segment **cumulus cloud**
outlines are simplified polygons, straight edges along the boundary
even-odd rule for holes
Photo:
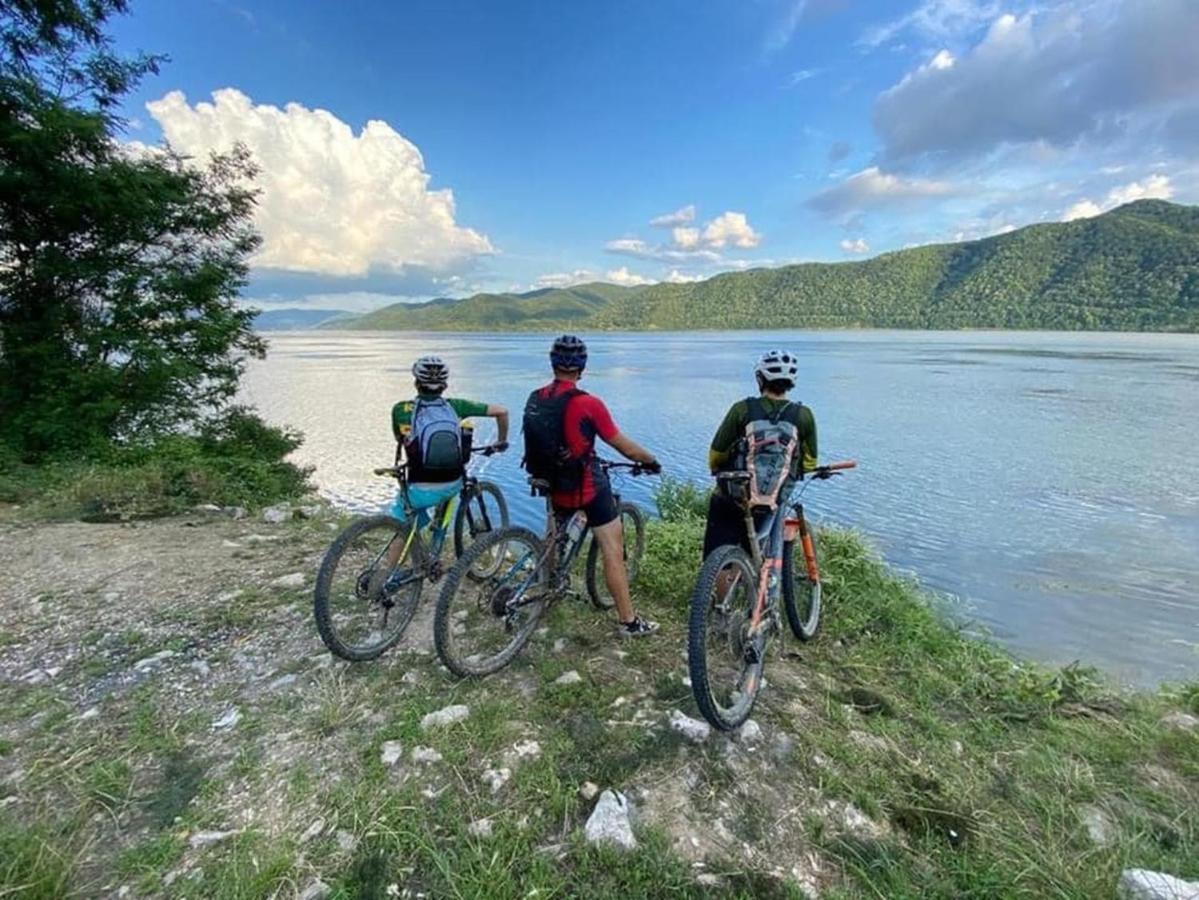
[[[691,228],[677,227],[672,230],[672,238],[673,244],[681,249],[692,249],[698,246],[700,241],[700,231],[696,228]]]
[[[875,165],[850,176],[840,183],[817,193],[807,200],[809,206],[833,218],[844,218],[868,209],[901,206],[929,198],[953,194],[953,186],[946,182],[927,179],[906,177],[882,171]]]
[[[255,221],[263,236],[263,246],[253,262],[258,267],[343,277],[411,269],[446,270],[495,251],[487,236],[457,223],[454,195],[449,189],[432,189],[420,150],[384,121],[371,120],[359,133],[327,111],[292,103],[283,108],[257,104],[235,88],[215,91],[212,102],[189,103],[183,93],[176,90],[146,105],[172,149],[198,159],[241,142],[249,148],[262,170],[256,183],[261,192]]]
[[[844,239],[840,241],[840,247],[844,252],[856,254],[864,254],[868,252],[870,248],[868,242],[863,238],[852,239]]]
[[[673,212],[657,216],[650,220],[650,225],[656,227],[664,227],[668,228],[677,226],[686,225],[695,220],[696,208],[694,204],[689,204]]]
[[[689,274],[682,272],[676,268],[672,268],[663,280],[667,283],[677,284],[690,283],[702,280],[704,276],[695,274]]]
[[[622,238],[608,241],[605,245],[605,249],[610,252],[642,257],[651,255],[652,250],[648,244],[643,240],[635,238]]]
[[[1174,195],[1173,187],[1168,176],[1160,174],[1153,174],[1143,180],[1112,188],[1102,202],[1085,199],[1077,201],[1064,211],[1062,218],[1066,221],[1092,217],[1121,205],[1141,199],[1168,199]]]
[[[750,226],[744,213],[727,211],[709,222],[705,227],[702,236],[703,243],[707,246],[718,249],[730,245],[744,249],[757,247],[761,240],[761,235]]]
[[[884,146],[884,157],[893,162],[951,163],[965,158],[982,156],[1004,146],[1041,144],[1062,148],[1086,139],[1106,143],[1130,134],[1167,141],[1199,106],[1199,19],[1194,0],[1094,0],[1082,11],[1076,3],[1057,2],[1033,13],[997,15],[977,44],[956,55],[942,49],[877,98],[872,120]],[[1177,144],[1193,154],[1193,146]]]
[[[538,289],[547,288],[563,288],[581,284],[602,281],[624,286],[638,286],[656,283],[652,279],[630,271],[627,267],[622,267],[602,273],[588,269],[580,269],[567,273],[548,273],[537,278],[533,286]]]

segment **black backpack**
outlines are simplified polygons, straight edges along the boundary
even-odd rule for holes
[[[586,394],[575,387],[560,393],[543,396],[541,389],[531,392],[525,406],[523,417],[524,456],[521,464],[533,477],[547,481],[553,491],[567,491],[581,489],[585,460],[581,458],[572,458],[565,441],[564,428],[566,409],[572,398]]]

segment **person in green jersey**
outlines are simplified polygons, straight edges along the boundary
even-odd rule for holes
[[[398,443],[397,460],[402,453],[409,467],[409,501],[413,509],[422,512],[453,496],[461,490],[470,444],[463,438],[470,426],[465,420],[476,417],[494,418],[497,423],[497,440],[494,446],[501,452],[508,447],[509,413],[505,407],[466,399],[443,397],[448,386],[449,366],[439,357],[430,355],[419,358],[412,367],[416,391],[415,398],[396,403],[392,408],[391,419],[393,433]],[[391,509],[391,515],[402,520],[406,517],[402,500],[398,495]]]
[[[762,356],[755,367],[755,376],[759,391],[759,397],[739,400],[730,407],[711,442],[709,453],[709,468],[713,474],[733,469],[738,462],[736,452],[754,415],[776,416],[796,426],[799,445],[791,461],[791,480],[798,479],[804,471],[813,471],[817,465],[817,434],[814,416],[806,405],[788,399],[787,394],[795,387],[798,371],[798,360],[792,353],[773,349]],[[709,502],[703,547],[704,558],[721,545],[738,545],[751,552],[742,508],[735,501],[714,491]],[[766,512],[755,513],[756,524],[760,524]]]

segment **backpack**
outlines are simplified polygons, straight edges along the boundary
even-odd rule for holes
[[[429,400],[418,398],[414,403],[410,432],[405,443],[405,450],[409,463],[411,480],[437,483],[454,481],[465,474],[462,430],[458,415],[450,404],[443,398]]]
[[[566,444],[564,430],[566,409],[572,398],[586,394],[576,387],[558,394],[543,396],[543,389],[534,390],[529,396],[524,409],[522,430],[524,441],[523,467],[535,478],[548,481],[552,491],[568,491],[581,489],[583,481],[584,459],[572,457]]]
[[[772,413],[767,412],[765,405],[759,397],[747,399],[748,419],[743,440],[745,469],[750,475],[748,501],[750,505],[776,509],[780,490],[792,473],[792,461],[799,448],[798,428],[801,403],[789,403]]]

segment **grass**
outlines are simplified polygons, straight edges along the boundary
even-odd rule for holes
[[[543,635],[500,676],[457,682],[424,655],[398,651],[373,664],[317,666],[306,657],[277,659],[257,686],[228,681],[211,687],[206,709],[180,708],[169,664],[153,680],[105,698],[103,715],[85,727],[63,722],[63,701],[48,687],[21,686],[0,697],[0,774],[25,767],[20,817],[0,806],[0,896],[58,897],[126,883],[136,896],[259,898],[294,895],[319,876],[340,899],[424,894],[430,897],[798,897],[808,869],[829,897],[1091,897],[1112,895],[1121,868],[1141,866],[1199,879],[1199,736],[1161,723],[1167,711],[1196,711],[1199,689],[1189,684],[1139,696],[1117,693],[1085,667],[1045,670],[962,633],[911,583],[890,572],[853,533],[821,533],[826,610],[824,630],[813,643],[775,642],[755,716],[772,742],[754,750],[716,738],[695,747],[661,724],[671,708],[695,715],[681,651],[703,520],[693,513],[701,498],[682,496],[668,521],[653,521],[635,601],[664,627],[655,640],[613,644],[608,619],[585,604],[557,607]],[[625,790],[641,812],[636,853],[587,846],[580,834],[593,803],[579,795],[584,782]],[[129,662],[160,646],[191,652],[161,629],[177,628],[181,642],[198,623],[165,615],[152,636],[119,631],[112,650]],[[248,584],[238,603],[257,613],[251,623],[219,610],[206,625],[236,627],[239,644],[274,626],[260,612],[290,598]],[[468,720],[427,733],[422,716],[455,702],[471,707]],[[1106,847],[1089,838],[1083,816],[1096,809],[1106,815],[1112,838]],[[230,703],[243,712],[238,726],[215,734],[210,723]],[[188,843],[197,830],[235,830],[237,834],[200,849]],[[255,695],[282,670],[298,675],[287,693]],[[700,868],[683,851],[689,833],[710,841]],[[386,767],[379,758],[384,741],[401,742],[402,762]],[[421,766],[410,760],[417,744],[437,749],[443,760]],[[652,814],[656,796],[679,803],[679,816]],[[540,753],[516,760],[515,744],[536,739]],[[484,773],[503,767],[509,781],[493,792]],[[583,676],[579,683],[555,686],[554,679],[571,668]],[[490,821],[491,837],[471,833],[471,822]],[[328,532],[295,530],[315,546]],[[399,679],[409,669],[421,676],[414,685]]]

